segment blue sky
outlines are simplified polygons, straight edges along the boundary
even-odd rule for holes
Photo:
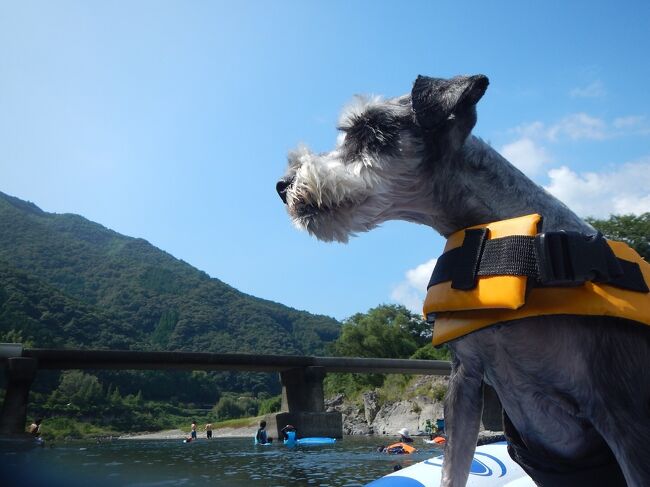
[[[443,241],[430,228],[393,221],[344,245],[321,243],[292,227],[273,186],[283,173],[288,150],[303,142],[320,152],[334,147],[338,114],[355,93],[395,96],[408,92],[417,74],[441,77],[480,73],[490,76],[491,84],[478,109],[479,121],[474,131],[583,216],[650,211],[650,40],[650,1],[519,2],[231,1],[0,2],[0,191],[32,201],[49,212],[77,213],[124,234],[140,237],[246,293],[341,319],[384,302],[401,302],[417,310],[432,260],[441,253]]]

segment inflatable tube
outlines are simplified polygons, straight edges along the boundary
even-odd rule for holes
[[[532,479],[508,455],[505,441],[477,447],[474,456],[466,487],[537,487]],[[366,487],[439,487],[441,479],[443,455],[441,455],[402,469],[369,483]]]
[[[297,440],[297,444],[304,446],[317,445],[321,445],[332,444],[336,442],[336,438],[322,437],[308,437],[302,438]]]

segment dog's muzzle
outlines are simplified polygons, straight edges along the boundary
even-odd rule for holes
[[[278,194],[282,200],[284,204],[287,204],[287,198],[286,194],[288,189],[295,179],[292,175],[291,177],[285,177],[279,180],[276,184],[276,190]]]

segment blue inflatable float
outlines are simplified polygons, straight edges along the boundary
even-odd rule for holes
[[[302,446],[319,445],[323,445],[332,444],[336,442],[336,438],[322,437],[307,437],[305,438],[301,438],[297,440],[297,444]]]
[[[287,437],[284,441],[285,445],[290,447],[295,446],[311,446],[332,444],[336,442],[336,438],[322,437],[308,437],[297,439],[295,431],[287,431]]]

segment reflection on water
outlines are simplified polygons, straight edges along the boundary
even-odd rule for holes
[[[387,438],[347,437],[334,444],[290,449],[282,445],[256,446],[248,438],[217,438],[210,440],[203,439],[187,444],[180,440],[121,440],[99,443],[76,442],[57,445],[53,448],[40,448],[21,453],[4,450],[0,452],[0,462],[3,466],[2,472],[6,486],[88,486],[94,487],[113,486],[150,487],[215,485],[231,487],[313,486],[322,487],[338,486],[357,487],[393,471],[395,465],[407,466],[441,453],[425,443],[416,442],[419,452],[406,456],[390,456],[374,451]]]

